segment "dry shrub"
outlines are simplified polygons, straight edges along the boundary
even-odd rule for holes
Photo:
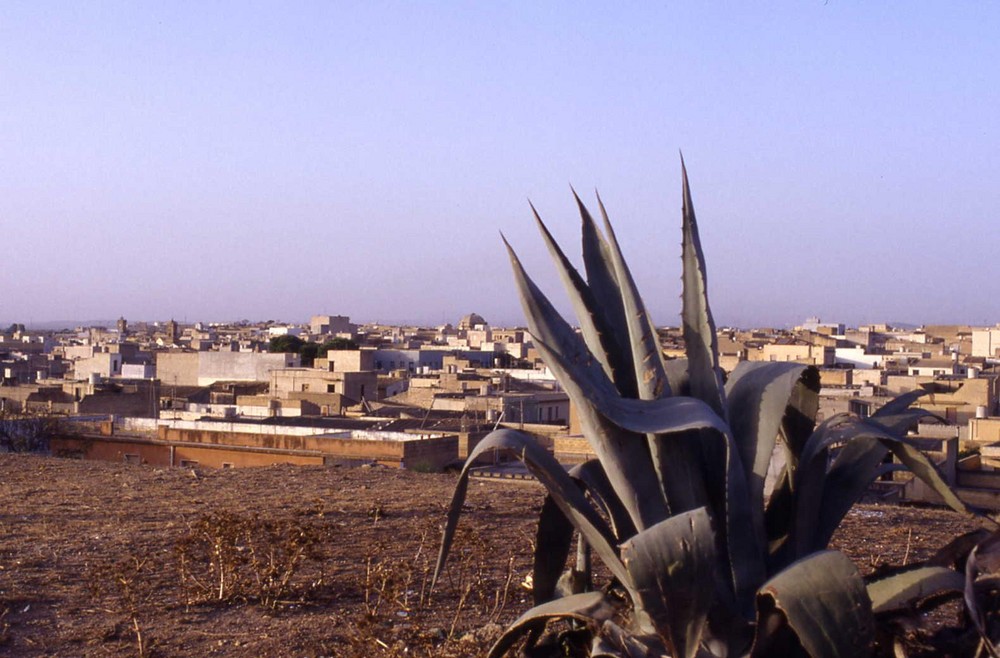
[[[204,515],[189,526],[189,532],[177,542],[175,548],[179,564],[181,585],[185,592],[188,604],[211,602],[254,602],[271,609],[293,596],[303,599],[322,584],[322,576],[303,583],[298,577],[308,563],[322,564],[321,548],[324,531],[304,518],[273,520],[230,512],[217,512]]]
[[[156,642],[145,630],[144,612],[146,607],[157,591],[146,567],[149,561],[133,556],[126,556],[108,564],[97,565],[88,572],[88,579],[91,591],[94,595],[103,597],[111,602],[114,607],[112,611],[124,617],[135,645],[138,658],[147,658],[153,655],[153,646]],[[105,640],[120,637],[120,623],[116,623],[111,632],[106,635]]]

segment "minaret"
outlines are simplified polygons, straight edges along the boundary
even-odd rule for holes
[[[178,338],[178,325],[172,318],[166,325],[166,333],[168,340],[172,343],[176,343]]]

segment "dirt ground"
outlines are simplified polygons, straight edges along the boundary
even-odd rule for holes
[[[542,502],[542,489],[536,484],[474,480],[453,557],[443,583],[431,596],[427,587],[455,477],[373,468],[277,467],[197,471],[0,454],[0,656],[481,656],[499,629],[530,606],[529,593],[522,584],[529,571],[535,519]],[[862,505],[852,512],[833,541],[866,572],[881,565],[924,559],[957,534],[973,526],[948,510]]]

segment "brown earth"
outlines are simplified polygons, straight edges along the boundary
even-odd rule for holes
[[[459,538],[443,583],[433,595],[426,590],[455,476],[373,468],[275,467],[197,471],[0,454],[0,656],[444,656],[481,655],[499,629],[529,607],[529,593],[522,584],[529,571],[535,519],[542,501],[542,489],[534,483],[473,481]],[[860,506],[851,512],[835,539],[835,546],[849,554],[864,573],[883,565],[921,560],[973,524],[947,510],[886,506]]]

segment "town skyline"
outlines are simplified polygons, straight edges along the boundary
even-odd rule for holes
[[[193,318],[127,318],[121,315],[114,319],[27,321],[7,321],[0,318],[0,331],[22,326],[27,332],[47,332],[51,333],[74,332],[95,328],[114,329],[118,323],[125,321],[126,325],[161,329],[173,321],[180,327],[226,327],[247,326],[298,327],[307,329],[315,318],[326,316],[314,314],[305,319],[269,318],[211,319]],[[719,330],[749,331],[756,329],[790,330],[817,323],[840,325],[851,328],[883,326],[899,330],[916,330],[925,327],[969,327],[990,329],[1000,327],[1000,322],[981,324],[977,323],[880,321],[853,324],[822,316],[809,316],[785,325],[767,324],[743,326],[722,322],[718,323]],[[458,326],[470,313],[461,317],[449,318],[439,322],[426,322],[374,320],[341,316],[356,323],[360,327],[389,327],[434,329],[445,326]],[[498,329],[526,329],[527,322],[494,322],[484,317],[486,326]],[[669,323],[653,322],[658,328],[680,328],[681,322]],[[572,327],[579,328],[573,320]],[[474,311],[472,316],[481,316]]]

